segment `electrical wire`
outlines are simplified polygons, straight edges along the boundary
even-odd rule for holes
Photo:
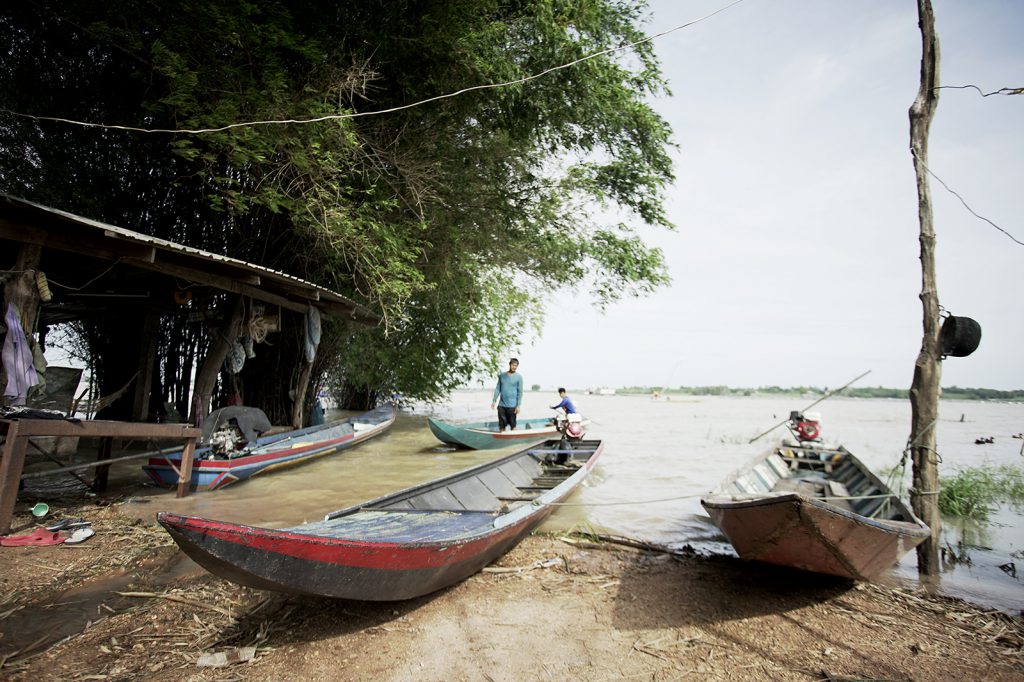
[[[951,188],[928,167],[917,155],[915,151],[911,148],[911,153],[914,158],[925,169],[927,173],[943,186],[947,191],[957,198],[970,213],[979,219],[989,224],[997,230],[1001,232],[1017,244],[1024,246],[1024,242],[1020,241],[1009,232],[998,225],[991,220],[979,214],[970,207],[960,194],[955,191]]]
[[[333,120],[341,120],[382,115],[418,107],[430,103],[459,96],[466,93],[480,90],[495,89],[528,82],[560,70],[566,69],[586,61],[625,50],[654,40],[704,21],[744,1],[734,1],[706,15],[664,31],[618,47],[605,49],[531,75],[509,81],[473,86],[411,103],[382,110],[341,114],[334,114],[304,119],[288,119],[241,122],[214,128],[190,129],[166,129],[162,128],[150,129],[128,126],[85,122],[59,117],[41,116],[31,115],[0,108],[5,113],[38,121],[49,121],[89,127],[145,133],[184,134],[200,134],[221,132],[237,128],[250,127],[262,125],[301,125]]]

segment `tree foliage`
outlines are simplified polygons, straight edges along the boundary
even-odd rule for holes
[[[501,355],[541,324],[544,297],[559,290],[587,287],[602,307],[624,296],[642,295],[668,281],[661,252],[643,243],[640,226],[671,227],[663,210],[663,188],[672,180],[669,127],[645,101],[665,88],[650,41],[586,60],[587,56],[641,40],[644,4],[621,0],[404,0],[393,2],[250,2],[235,0],[97,3],[42,1],[3,9],[0,32],[8,46],[0,62],[1,106],[12,112],[147,128],[220,129],[204,133],[151,133],[69,125],[0,112],[0,190],[290,272],[345,293],[379,311],[384,323],[370,331],[329,323],[320,378],[368,393],[398,390],[408,396],[435,400],[482,368],[496,368]],[[334,116],[319,122],[222,127],[241,122],[308,119]]]

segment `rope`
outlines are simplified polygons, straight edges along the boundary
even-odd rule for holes
[[[253,315],[248,324],[248,333],[255,343],[263,343],[269,333],[269,327],[262,315]]]
[[[922,496],[937,495],[941,494],[939,490],[933,491],[918,491],[912,488],[908,490],[908,494],[912,496]]]
[[[579,503],[555,502],[547,502],[535,500],[530,503],[535,506],[581,506],[585,507],[608,506],[633,505],[650,504],[702,497],[704,493],[667,498],[639,501],[607,502]]]
[[[605,502],[577,503],[533,501],[530,503],[535,506],[566,506],[587,507],[610,506],[637,505],[658,503],[703,497],[706,493],[639,501]],[[886,494],[851,496],[817,496],[811,499],[830,500],[854,500],[888,498],[898,498],[896,494],[888,493]],[[750,494],[753,499],[762,495]],[[933,493],[919,493],[922,494],[938,494],[937,490]]]

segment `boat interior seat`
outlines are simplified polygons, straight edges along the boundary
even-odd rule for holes
[[[800,475],[781,480],[773,487],[773,492],[793,492],[810,497],[825,498],[828,503],[838,508],[848,511],[854,511],[851,501],[843,498],[849,497],[849,492],[842,483],[828,479],[817,473],[808,472],[807,474]]]

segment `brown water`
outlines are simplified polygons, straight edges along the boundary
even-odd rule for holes
[[[690,545],[705,552],[733,553],[698,503],[701,495],[786,432],[780,428],[751,445],[748,441],[817,398],[708,397],[656,401],[644,396],[607,396],[571,394],[581,412],[593,421],[587,436],[606,440],[606,452],[585,485],[560,509],[545,523],[544,530],[587,528],[674,546]],[[491,418],[490,391],[458,391],[445,404],[404,410],[389,433],[342,453],[220,490],[179,499],[160,491],[131,508],[150,520],[156,511],[167,511],[280,528],[322,518],[325,513],[467,468],[514,450],[470,451],[448,449],[435,440],[425,422],[428,413],[450,421],[476,421]],[[941,592],[1012,612],[1024,606],[1023,526],[1021,513],[1004,508],[989,525],[961,528],[947,523],[944,543],[967,542],[972,564],[951,566],[940,578]],[[942,476],[952,475],[958,467],[1006,463],[1024,465],[1021,440],[1010,437],[1024,430],[1024,405],[943,401],[937,434]],[[907,400],[871,400],[832,398],[814,408],[822,414],[825,441],[843,444],[878,474],[898,465],[910,431],[910,406]],[[558,398],[553,394],[528,392],[524,399],[523,418],[546,416]],[[912,552],[887,578],[894,581],[914,581],[916,557]],[[998,568],[1016,561],[1021,579]],[[974,445],[976,437],[996,437],[993,445]],[[137,477],[138,464],[121,471]]]

